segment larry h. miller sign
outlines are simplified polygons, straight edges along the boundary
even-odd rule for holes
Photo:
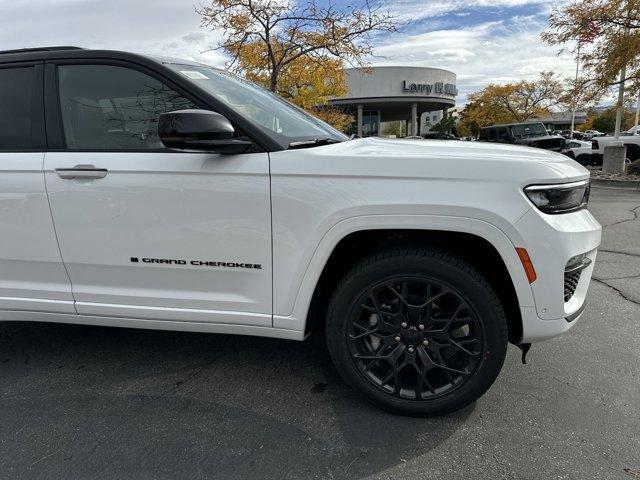
[[[432,84],[408,83],[406,80],[402,82],[402,89],[403,93],[415,93],[434,94],[456,96],[458,92],[456,85],[454,84],[438,82]]]

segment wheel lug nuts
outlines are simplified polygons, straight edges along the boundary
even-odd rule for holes
[[[402,328],[407,328],[408,325],[407,322],[402,322],[401,325]]]
[[[395,336],[394,339],[396,342],[400,342],[401,338],[400,336]]]
[[[424,346],[428,346],[429,344],[429,340],[425,339],[426,340],[422,340],[424,341],[422,342]]]
[[[413,353],[415,350],[413,346],[409,346],[408,348],[408,352],[411,353]]]
[[[426,327],[422,324],[421,324],[418,326],[419,330],[424,330],[425,328]]]

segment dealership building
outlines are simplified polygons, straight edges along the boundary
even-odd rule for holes
[[[383,134],[381,124],[386,122],[405,121],[407,135],[420,135],[426,132],[430,125],[437,123],[448,109],[454,106],[457,93],[456,74],[447,70],[424,67],[415,67],[385,66],[383,67],[371,67],[367,70],[353,69],[346,69],[349,92],[347,96],[331,100],[331,104],[353,114],[356,119],[354,132],[361,136],[377,136]]]
[[[562,112],[551,112],[548,116],[534,119],[544,123],[546,128],[550,131],[559,130],[570,130],[572,122],[572,111],[564,111]],[[576,111],[573,119],[574,127],[586,123],[587,115],[587,111]]]

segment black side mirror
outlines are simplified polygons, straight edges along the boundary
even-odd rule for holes
[[[225,154],[244,153],[252,142],[234,139],[234,129],[229,120],[219,113],[205,110],[190,109],[164,113],[159,115],[158,129],[159,137],[166,148],[173,149]]]

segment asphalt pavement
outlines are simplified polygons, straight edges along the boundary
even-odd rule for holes
[[[640,463],[640,192],[594,187],[590,209],[606,228],[586,312],[576,327],[562,337],[532,347],[527,365],[521,365],[519,351],[511,346],[502,373],[492,388],[475,404],[452,415],[433,419],[407,418],[384,413],[364,401],[341,381],[331,364],[321,337],[302,343],[261,338],[33,323],[0,323],[0,478],[5,479],[326,479],[596,479],[630,479]]]

